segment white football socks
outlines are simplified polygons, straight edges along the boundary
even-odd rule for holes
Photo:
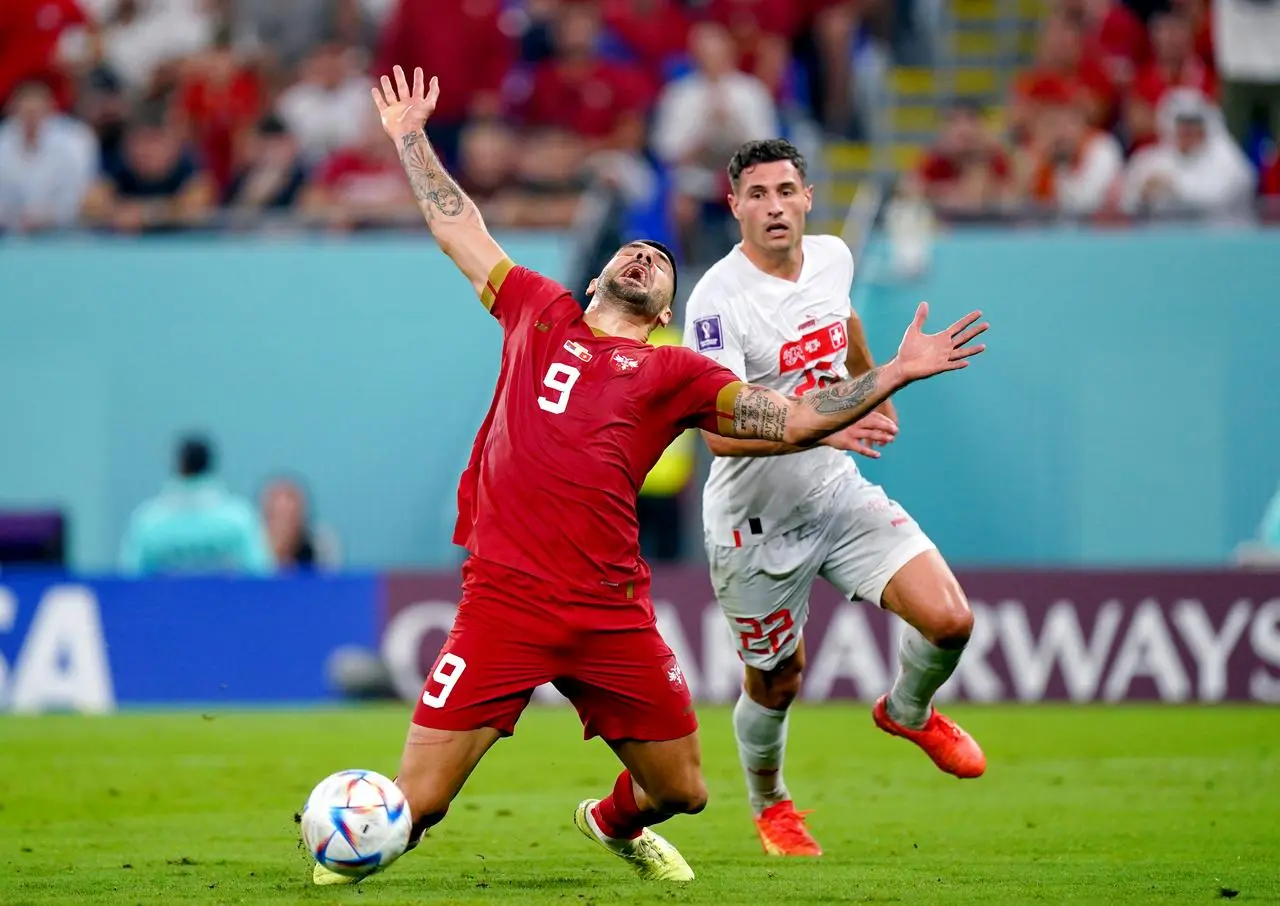
[[[899,647],[899,672],[887,700],[886,707],[892,720],[912,729],[920,729],[930,717],[933,698],[937,691],[955,671],[964,648],[941,648],[932,644],[915,628],[906,626]]]
[[[745,774],[751,808],[757,815],[773,804],[788,800],[790,796],[783,781],[782,768],[786,742],[788,712],[766,708],[755,702],[743,691],[736,703],[733,714],[733,723],[741,762]]]

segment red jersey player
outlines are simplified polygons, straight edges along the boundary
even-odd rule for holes
[[[648,592],[648,569],[639,556],[635,504],[638,488],[666,446],[682,431],[694,426],[733,437],[776,439],[805,446],[848,426],[909,382],[963,366],[984,347],[969,343],[986,329],[975,312],[938,335],[920,332],[928,309],[922,304],[894,360],[861,377],[795,399],[741,382],[733,373],[688,348],[646,344],[650,330],[670,321],[676,274],[673,260],[658,243],[636,242],[622,248],[587,289],[593,300],[586,314],[562,285],[512,263],[486,230],[479,211],[442,167],[422,130],[439,95],[435,78],[425,92],[422,70],[415,70],[412,89],[400,67],[372,93],[434,237],[467,277],[504,332],[502,364],[495,396],[459,488],[458,540],[471,554],[463,566],[463,596],[452,631],[427,679],[410,728],[397,778],[415,819],[412,842],[441,818],[479,760],[498,739],[511,734],[535,687],[551,682],[576,705],[587,737],[602,736],[626,767],[606,798],[581,802],[574,817],[580,832],[629,863],[644,879],[690,881],[694,874],[676,849],[648,828],[676,814],[700,812],[706,801],[694,711],[680,667],[658,632]],[[316,865],[316,883],[349,881]]]

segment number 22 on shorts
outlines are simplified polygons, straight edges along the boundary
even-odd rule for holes
[[[739,631],[740,645],[743,651],[758,654],[775,654],[791,637],[795,624],[789,609],[781,609],[761,619],[747,618],[735,618]]]
[[[422,694],[422,702],[426,707],[437,708],[443,707],[456,684],[464,672],[467,666],[464,659],[450,652],[441,654]],[[439,684],[439,690],[432,693],[431,688],[433,682]]]

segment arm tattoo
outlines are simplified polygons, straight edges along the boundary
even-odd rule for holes
[[[817,412],[824,415],[837,414],[861,407],[876,390],[880,370],[876,368],[858,377],[837,383],[822,389],[812,391],[803,397],[803,401]]]
[[[740,437],[779,441],[784,440],[784,435],[788,409],[773,400],[769,392],[760,387],[746,386],[737,396],[734,406],[734,433]]]
[[[468,208],[475,212],[474,206],[444,169],[438,157],[430,145],[424,133],[419,131],[403,136],[400,157],[414,194],[429,225],[439,215],[448,218],[456,218],[467,213]]]

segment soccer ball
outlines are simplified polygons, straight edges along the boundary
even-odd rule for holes
[[[302,840],[318,864],[334,872],[351,877],[363,877],[388,866],[407,850],[413,819],[403,792],[387,777],[369,770],[344,770],[326,777],[312,791],[303,809],[300,820]]]

